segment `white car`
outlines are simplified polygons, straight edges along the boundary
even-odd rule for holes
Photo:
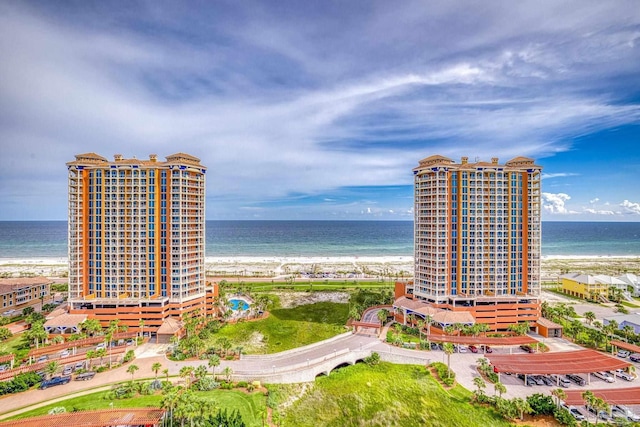
[[[609,383],[613,383],[615,380],[615,378],[610,374],[606,372],[602,371],[598,372],[594,372],[593,375],[593,376]]]
[[[60,357],[63,358],[68,357],[70,355],[70,351],[69,350],[65,350],[61,352],[60,353]]]
[[[622,369],[618,369],[613,373],[617,376],[627,381],[632,381],[636,378],[630,374]]]
[[[103,341],[103,343],[99,343],[96,347],[95,349],[96,351],[102,349],[106,349],[106,345]]]
[[[636,414],[627,407],[623,405],[614,405],[611,410],[615,413],[613,414],[618,413],[622,415],[630,420],[635,422],[639,422],[640,420],[640,416]]]
[[[617,354],[616,355],[621,358],[627,358],[630,354],[630,352],[625,350],[618,350]]]

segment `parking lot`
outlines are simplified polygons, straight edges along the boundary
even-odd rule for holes
[[[476,390],[473,379],[480,376],[477,370],[478,360],[486,355],[478,353],[472,353],[468,351],[461,353],[455,353],[451,355],[451,366],[456,375],[456,380],[466,388],[470,390]],[[552,390],[560,388],[556,385],[532,385],[526,386],[523,379],[518,378],[517,374],[508,375],[500,373],[500,380],[506,387],[507,393],[502,396],[509,399],[517,397],[524,398],[535,393],[550,395]],[[568,387],[562,390],[581,390],[579,391],[618,388],[640,387],[640,380],[627,381],[616,377],[612,383],[593,375],[577,374],[585,380],[585,385],[581,386],[573,382],[569,383]],[[493,353],[504,354],[525,354],[525,350],[513,346],[509,347],[492,347]],[[432,350],[433,361],[440,361],[446,364],[448,360],[443,350]],[[566,345],[562,344],[561,340],[554,340],[553,346],[558,348],[565,347],[575,350],[581,347],[565,341]],[[492,384],[488,382],[484,392],[492,396],[495,392]],[[640,405],[625,405],[635,413],[640,414]],[[577,410],[586,416],[588,411],[584,408],[576,406]],[[634,363],[635,368],[640,372],[640,363]],[[590,413],[590,420],[594,420],[594,415]]]

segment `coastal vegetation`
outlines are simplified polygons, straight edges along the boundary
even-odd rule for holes
[[[473,394],[459,385],[445,390],[425,367],[413,365],[396,365],[384,362],[375,365],[359,364],[335,370],[330,376],[318,378],[300,398],[291,403],[291,395],[287,393],[280,393],[280,399],[271,399],[271,395],[278,396],[279,386],[270,386],[270,405],[275,411],[274,420],[280,420],[284,426],[353,426],[366,425],[377,426],[400,425],[409,427],[414,426],[493,426],[498,427],[510,425],[495,410],[471,404]]]

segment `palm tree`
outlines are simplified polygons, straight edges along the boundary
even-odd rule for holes
[[[236,352],[237,350],[238,358],[241,359],[241,357],[243,348],[244,347],[239,345],[235,347]]]
[[[166,380],[168,383],[169,379],[169,370],[170,369],[166,368],[161,372],[166,376]]]
[[[499,395],[500,398],[504,392],[505,394],[507,391],[506,387],[503,383],[499,382],[495,382],[497,383],[494,383],[494,396],[497,392]]]
[[[450,365],[450,358],[454,351],[454,347],[452,343],[447,342],[443,344],[443,350],[447,356],[448,378],[450,378],[450,372],[451,374]]]
[[[628,324],[624,324],[626,325],[622,328],[622,331],[625,336],[627,342],[629,341],[629,337],[630,335],[635,334],[635,330],[633,326]]]
[[[131,374],[132,377],[131,380],[133,382],[134,373],[138,370],[139,370],[139,367],[137,365],[133,364],[132,364],[127,368],[126,372]]]
[[[220,357],[217,355],[213,355],[209,358],[208,365],[211,369],[212,367],[212,376],[215,380],[215,368],[220,365]]]
[[[389,315],[389,314],[388,310],[384,309],[382,309],[377,312],[377,317],[380,322],[381,322],[381,326],[385,324],[384,323],[387,319]]]
[[[200,365],[195,369],[194,374],[195,378],[200,379],[205,377],[207,373],[207,369],[206,366],[202,365]]]
[[[102,332],[102,327],[98,319],[93,318],[89,318],[84,321],[80,324],[81,328],[81,329],[85,331],[89,336],[93,336],[97,333]]]
[[[49,377],[50,378],[59,370],[60,366],[59,362],[55,361],[52,361],[47,364],[45,368],[45,372]]]
[[[226,379],[226,380],[228,384],[231,380],[231,376],[233,375],[233,369],[227,366],[227,367],[224,368],[222,372]]]
[[[423,330],[426,325],[426,322],[423,320],[418,320],[417,322],[417,326],[419,334],[419,338],[421,342],[422,340],[422,336]]]
[[[185,366],[180,369],[179,373],[180,377],[184,378],[185,380],[185,384],[186,384],[185,388],[188,389],[190,388],[190,382],[191,376],[195,369],[191,366]]]
[[[140,319],[139,323],[140,333],[140,337],[141,339],[145,336],[144,335],[143,333],[145,324],[144,319]]]
[[[584,315],[583,315],[588,325],[591,325],[594,320],[596,319],[596,314],[591,311],[587,311],[589,312],[585,312]]]
[[[96,357],[96,351],[94,350],[88,350],[86,353],[86,357],[88,360],[87,369],[89,370],[91,366],[91,363],[92,359]]]
[[[161,407],[166,410],[169,414],[169,419],[172,427],[173,423],[173,412],[177,404],[179,397],[177,390],[172,388],[168,388],[163,391],[163,396],[161,402]]]
[[[154,364],[153,362],[151,369],[155,374],[155,379],[157,382],[158,375],[158,371],[162,368],[162,364],[159,362],[155,362]]]
[[[558,389],[553,389],[551,393],[556,399],[556,403],[559,408],[560,405],[560,401],[564,401],[567,397],[565,391],[560,388],[556,388]]]
[[[527,413],[531,413],[532,409],[529,404],[525,399],[519,398],[514,398],[512,401],[515,407],[520,414],[520,419],[523,420],[524,418],[524,414]]]
[[[584,392],[581,395],[586,405],[590,407],[594,408],[594,403],[596,398],[592,391],[588,390]],[[598,419],[597,409],[595,418],[596,420],[596,425],[598,421]]]
[[[478,388],[477,393],[478,395],[482,395],[484,394],[483,389],[486,388],[486,384],[484,380],[480,377],[475,377],[473,380],[474,385]]]

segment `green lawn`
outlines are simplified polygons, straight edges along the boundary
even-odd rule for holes
[[[46,415],[53,407],[65,407],[68,412],[75,410],[89,410],[108,409],[113,402],[113,408],[146,407],[159,407],[162,398],[160,394],[149,396],[140,396],[130,399],[105,399],[107,392],[99,392],[56,403],[24,413],[10,419],[19,419],[41,415]],[[262,417],[266,410],[266,398],[262,393],[256,392],[249,394],[233,390],[214,390],[207,392],[194,392],[198,395],[205,396],[214,400],[219,408],[227,408],[229,412],[237,408],[248,427],[262,427]]]
[[[330,376],[317,378],[314,387],[281,414],[283,418],[282,426],[311,427],[390,426],[416,427],[431,426],[453,427],[458,426],[470,427],[479,426],[505,427],[511,425],[493,410],[469,404],[471,392],[459,386],[447,391],[421,366],[396,365],[387,363],[381,363],[375,367],[359,364],[334,371]]]
[[[221,337],[226,337],[232,342],[234,347],[243,346],[243,352],[256,354],[274,353],[295,348],[323,340],[345,332],[344,326],[348,318],[348,304],[325,302],[321,302],[288,309],[274,309],[266,319],[224,325],[219,332],[213,335],[207,346],[214,345],[215,340]]]
[[[387,281],[363,281],[349,280],[305,281],[299,280],[294,282],[242,282],[238,283],[230,281],[225,285],[225,289],[231,291],[245,287],[247,287],[256,292],[262,292],[282,290],[311,291],[341,290],[366,289],[393,289],[395,283]]]
[[[16,361],[20,360],[28,355],[29,349],[27,346],[23,347],[24,340],[21,333],[19,334],[15,334],[10,338],[4,342],[0,343],[0,355],[8,354],[12,353],[16,355]]]

